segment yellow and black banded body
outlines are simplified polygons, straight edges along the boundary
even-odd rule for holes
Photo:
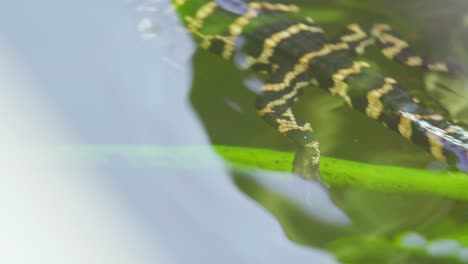
[[[434,60],[417,55],[410,49],[408,43],[398,38],[388,25],[381,24],[365,27],[355,24],[349,25],[337,39],[329,40],[319,26],[310,18],[301,15],[299,7],[279,0],[260,1],[236,0],[173,0],[176,8],[190,32],[198,38],[202,48],[209,50],[242,67],[269,73],[270,80],[262,86],[257,96],[257,112],[267,122],[294,141],[298,147],[294,167],[296,172],[305,177],[317,176],[320,155],[319,145],[315,138],[310,124],[302,121],[294,114],[291,107],[306,86],[313,83],[342,98],[351,107],[380,122],[428,151],[437,159],[466,172],[468,171],[468,132],[463,128],[454,124],[425,106],[410,94],[394,79],[382,75],[365,62],[353,59],[356,55],[364,52],[365,48],[375,42],[380,45],[383,53],[387,58],[396,60],[408,66],[425,68],[432,71],[462,73],[461,67],[456,64],[440,60]]]

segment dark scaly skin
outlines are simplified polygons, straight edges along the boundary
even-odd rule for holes
[[[334,95],[342,97],[347,104],[374,119],[430,152],[435,158],[468,173],[468,132],[463,128],[454,124],[425,106],[412,96],[394,79],[384,76],[369,66],[366,62],[354,60],[355,55],[363,53],[366,47],[376,42],[380,45],[384,56],[412,67],[420,67],[431,71],[446,72],[457,74],[462,73],[462,68],[458,65],[444,60],[435,60],[417,55],[412,51],[407,43],[396,36],[390,26],[383,24],[377,24],[367,28],[353,23],[335,40],[329,40],[320,28],[309,18],[302,16],[298,7],[281,1],[260,2],[243,0],[174,0],[174,4],[190,32],[200,39],[200,46],[231,61],[242,67],[269,73],[271,77],[263,86],[257,96],[257,112],[264,120],[293,141],[298,147],[294,164],[294,171],[305,178],[317,178],[320,153],[319,147],[310,124],[302,121],[292,112],[292,105],[300,95],[303,88],[314,82]]]

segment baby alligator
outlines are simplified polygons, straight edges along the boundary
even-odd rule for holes
[[[259,72],[266,72],[270,79],[258,90],[256,108],[259,116],[293,141],[298,147],[293,167],[294,171],[303,177],[317,177],[320,154],[319,146],[310,124],[302,121],[292,110],[292,106],[306,86],[314,84],[326,89],[332,94],[340,97],[351,107],[380,122],[385,126],[430,152],[434,158],[468,173],[468,132],[425,106],[416,98],[410,95],[395,79],[384,76],[375,70],[366,62],[354,60],[353,57],[364,52],[365,48],[375,42],[380,46],[384,56],[412,67],[419,67],[432,71],[459,74],[464,71],[457,64],[441,60],[435,60],[417,55],[410,49],[408,43],[398,38],[390,26],[383,24],[367,26],[352,24],[334,40],[329,40],[321,29],[311,18],[301,15],[299,7],[276,0],[258,2],[245,0],[173,0],[174,5],[190,32],[199,39],[201,47],[217,54],[243,67]]]

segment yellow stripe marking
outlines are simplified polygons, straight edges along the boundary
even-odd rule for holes
[[[188,28],[191,32],[195,33],[199,32],[197,31],[202,28],[205,20],[214,12],[218,5],[213,1],[212,1],[205,4],[199,8],[195,14],[194,18],[188,16],[184,19],[188,22]]]
[[[443,63],[438,63],[434,64],[431,64],[427,65],[427,68],[433,71],[446,72],[448,72],[448,70],[447,66]]]
[[[440,121],[444,120],[444,117],[442,115],[436,114],[431,114],[433,115],[429,115],[421,116],[422,119],[428,119],[436,121]]]
[[[232,55],[234,50],[235,42],[238,36],[242,34],[244,28],[249,24],[251,20],[257,16],[260,10],[267,10],[287,12],[298,12],[299,8],[295,5],[276,4],[265,2],[252,2],[248,4],[247,10],[245,14],[237,18],[229,27],[229,35],[227,40],[222,55],[224,59],[230,59]]]
[[[328,89],[332,95],[337,95],[343,98],[347,104],[352,108],[352,104],[351,99],[347,94],[348,86],[344,81],[347,77],[351,75],[360,73],[362,69],[362,68],[369,67],[371,66],[367,63],[362,61],[357,61],[353,63],[353,64],[350,68],[340,69],[337,73],[333,74],[332,79],[334,82],[334,86]]]
[[[371,31],[372,36],[379,40],[381,42],[385,44],[389,43],[391,46],[381,49],[384,56],[390,59],[394,59],[403,49],[409,47],[409,45],[406,41],[402,40],[395,36],[390,33],[386,33],[385,31],[391,31],[392,29],[389,25],[383,24],[376,24]],[[411,56],[402,62],[409,66],[416,67],[420,67],[425,64],[423,58],[419,56]],[[441,62],[425,65],[429,70],[441,72],[447,72],[449,71],[448,67],[445,63]]]
[[[392,46],[382,49],[382,53],[388,58],[392,59],[405,48],[409,46],[408,43],[390,34],[383,32],[386,31],[391,30],[391,27],[387,25],[383,24],[377,24],[372,28],[371,33],[374,37],[378,39],[383,43],[388,43],[392,44]]]
[[[314,33],[323,33],[322,28],[310,26],[302,23],[297,24],[293,25],[282,31],[274,33],[269,37],[264,40],[263,45],[263,49],[260,55],[256,58],[251,57],[247,57],[245,64],[246,67],[249,67],[257,63],[262,64],[270,64],[269,59],[273,56],[276,46],[282,41],[291,37],[292,36],[301,32],[308,31]]]
[[[225,36],[219,35],[208,35],[204,34],[199,31],[203,26],[205,21],[208,17],[212,15],[218,6],[216,2],[210,1],[199,8],[196,12],[194,17],[186,16],[184,18],[187,23],[187,27],[190,32],[201,39],[201,48],[207,49],[210,47],[212,40],[217,39],[221,40],[226,43],[228,40]],[[181,0],[185,4],[185,0]]]
[[[409,57],[406,61],[405,64],[409,66],[422,66],[423,64],[423,59],[421,57],[417,56],[413,56]]]
[[[306,54],[301,57],[296,65],[295,65],[293,70],[287,73],[281,83],[269,84],[264,85],[262,88],[263,91],[280,91],[290,86],[291,81],[301,74],[305,72],[309,68],[311,60],[318,57],[324,56],[331,53],[331,52],[340,50],[344,50],[349,48],[348,44],[344,43],[338,43],[336,44],[327,44],[323,46],[321,50],[311,52]]]
[[[457,131],[455,128],[451,126],[451,127],[446,128],[445,131],[450,134],[451,133],[456,133]]]
[[[377,119],[381,114],[384,108],[384,106],[380,99],[381,97],[389,92],[394,89],[393,84],[397,83],[394,79],[390,78],[385,78],[383,86],[381,88],[369,91],[367,95],[367,97],[368,105],[366,109],[366,113],[370,118]]]
[[[305,147],[314,149],[316,151],[317,155],[312,157],[312,163],[313,165],[317,165],[319,164],[320,156],[319,142],[317,141],[313,141],[313,142],[306,144]]]
[[[202,36],[202,40],[200,46],[201,47],[204,49],[208,49],[210,47],[213,40],[218,39],[224,42],[228,41],[227,37],[220,35],[213,35],[209,36]]]
[[[265,114],[273,112],[273,107],[284,105],[289,99],[294,98],[301,89],[308,85],[308,83],[306,82],[298,82],[294,87],[291,92],[288,93],[284,95],[280,98],[276,100],[270,102],[262,109],[257,112],[259,116],[264,116]]]
[[[413,114],[414,117],[421,120],[428,120],[441,121],[445,118],[444,117],[438,114],[426,115]]]
[[[343,42],[349,43],[358,42],[358,44],[355,48],[355,52],[359,54],[363,54],[365,50],[366,47],[373,44],[374,43],[374,39],[373,38],[369,38],[366,32],[357,24],[351,24],[347,26],[347,28],[354,33],[352,33],[348,35],[345,35],[340,38]]]
[[[353,33],[348,35],[342,36],[341,39],[344,42],[349,42],[347,43],[354,42],[355,42],[362,39],[366,37],[367,35],[363,29],[357,24],[349,24],[347,28],[352,31],[353,31]]]
[[[398,130],[401,135],[405,138],[409,140],[411,139],[413,133],[411,123],[412,125],[412,119],[402,114],[400,117],[400,121],[398,126]]]
[[[430,151],[433,157],[440,161],[446,162],[446,158],[444,154],[443,153],[443,145],[439,138],[435,135],[431,133],[427,133],[426,135],[428,139],[430,146]]]
[[[278,124],[279,124],[278,129],[279,132],[284,134],[292,130],[307,131],[312,132],[312,129],[309,123],[306,123],[302,126],[298,125],[294,116],[291,109],[289,109],[282,115],[288,119],[284,119],[278,118],[276,120]]]
[[[373,38],[369,38],[369,39],[364,40],[359,43],[355,48],[356,53],[361,54],[363,54],[364,53],[366,48],[371,45],[374,44],[375,40]]]

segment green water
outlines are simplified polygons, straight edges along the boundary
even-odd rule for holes
[[[468,203],[430,195],[385,193],[346,187],[329,187],[327,191],[334,204],[348,216],[351,225],[339,226],[311,217],[282,194],[265,187],[252,172],[232,172],[233,182],[247,195],[267,209],[277,218],[289,239],[297,243],[327,250],[332,253],[343,263],[468,263]],[[389,1],[381,0],[365,1],[297,1],[299,5],[323,27],[330,37],[339,33],[346,24],[353,22],[379,22],[390,23],[418,52],[438,57],[453,57],[468,65],[468,25],[464,25],[468,11],[468,4],[464,1]],[[256,115],[254,109],[255,95],[244,86],[244,81],[252,76],[252,72],[243,72],[214,55],[198,50],[193,59],[194,80],[190,96],[191,104],[201,120],[213,144],[241,146],[289,151],[295,151],[291,142],[264,123]],[[339,99],[318,88],[310,87],[300,99],[296,106],[297,112],[312,125],[320,142],[323,155],[367,163],[412,167],[424,169],[436,165],[431,156],[384,127],[349,108]],[[379,68],[384,73],[395,78],[416,95],[436,109],[463,122],[468,123],[467,91],[464,87],[463,81],[449,76],[431,75],[418,69],[411,69],[384,58],[376,47],[371,47],[363,58]],[[399,241],[409,232],[426,238],[425,244],[411,249]],[[429,80],[447,84],[453,92],[430,89]],[[438,247],[448,247],[436,257]]]

